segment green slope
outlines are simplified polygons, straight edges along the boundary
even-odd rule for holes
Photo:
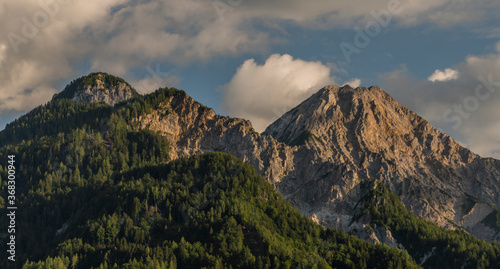
[[[155,109],[163,102],[171,97],[182,95],[187,95],[184,91],[173,88],[161,88],[155,92],[144,96],[137,96],[123,104],[119,104],[114,107],[103,104],[96,103],[90,104],[84,104],[65,98],[60,97],[56,98],[44,105],[38,107],[11,123],[7,124],[6,128],[0,132],[0,147],[8,145],[14,145],[24,141],[37,140],[45,136],[52,136],[62,133],[67,133],[78,128],[83,129],[87,132],[107,132],[110,122],[110,118],[118,118],[126,124],[130,124],[132,119],[137,117],[145,113],[151,109]]]
[[[397,195],[393,193],[385,186],[381,183],[376,181],[366,181],[365,184],[372,188],[358,205],[361,213],[355,218],[361,218],[369,215],[373,224],[382,225],[388,228],[392,233],[395,239],[405,247],[410,255],[419,262],[426,261],[421,265],[426,268],[500,268],[500,245],[498,242],[490,243],[479,239],[461,230],[448,230],[414,216],[404,207]],[[425,255],[429,258],[424,259]]]
[[[44,206],[35,206],[42,202],[31,203],[32,213],[59,210],[52,225],[37,227],[35,221],[29,226],[37,232],[31,236],[45,239],[39,241],[37,246],[27,246],[27,253],[33,252],[32,257],[25,255],[30,259],[43,261],[26,263],[25,268],[40,268],[50,263],[79,268],[103,267],[132,268],[190,268],[321,268],[417,268],[406,253],[380,245],[374,246],[344,233],[329,229],[324,229],[303,216],[286,202],[255,171],[252,167],[227,154],[212,153],[175,161],[169,164],[140,168],[117,174],[108,182],[104,182],[97,187],[89,186],[82,189],[54,195],[52,201]],[[66,222],[68,226],[66,231],[55,237],[54,235]]]

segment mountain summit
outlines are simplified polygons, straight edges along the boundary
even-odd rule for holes
[[[500,206],[499,190],[500,161],[481,157],[458,144],[455,140],[433,127],[423,118],[404,107],[378,87],[359,88],[327,86],[287,113],[267,128],[263,135],[269,135],[291,147],[300,148],[294,156],[293,173],[288,172],[277,188],[306,214],[326,225],[349,230],[353,227],[351,213],[360,198],[360,183],[367,179],[379,179],[394,192],[399,195],[407,208],[416,215],[448,228],[462,227],[486,239],[498,238],[497,227],[487,220],[495,216],[495,206]]]
[[[139,94],[133,89],[131,85],[121,78],[110,75],[102,72],[97,73],[92,73],[86,76],[77,79],[73,81],[60,93],[53,98],[56,99],[64,99],[62,98],[70,99],[87,104],[90,103],[101,102],[113,106],[118,103],[125,101]]]

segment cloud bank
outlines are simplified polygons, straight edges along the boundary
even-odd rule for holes
[[[427,79],[417,79],[408,72],[405,66],[401,66],[398,70],[381,75],[379,79],[382,87],[401,103],[419,114],[428,120],[435,126],[446,133],[456,138],[473,151],[483,156],[500,158],[500,112],[498,104],[500,103],[500,43],[498,43],[496,52],[488,55],[469,56],[462,62],[444,71],[438,70]]]

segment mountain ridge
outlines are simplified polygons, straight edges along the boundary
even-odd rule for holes
[[[349,231],[352,217],[350,213],[359,196],[359,183],[366,178],[379,178],[402,198],[403,203],[413,214],[453,230],[457,225],[473,231],[482,238],[490,240],[500,237],[498,233],[471,217],[468,212],[461,210],[469,195],[480,200],[481,207],[488,209],[479,211],[492,213],[495,209],[488,204],[499,206],[500,201],[496,194],[500,189],[498,178],[500,167],[499,160],[485,159],[458,144],[454,139],[432,127],[428,121],[401,105],[379,87],[359,87],[354,89],[347,85],[342,87],[331,85],[323,88],[268,126],[262,134],[255,133],[249,120],[221,116],[184,94],[174,96],[138,117],[135,122],[139,129],[147,129],[159,132],[171,141],[172,150],[170,154],[172,159],[199,153],[215,151],[227,152],[251,164],[305,215],[323,225]],[[488,172],[478,174],[471,171],[483,169]]]
[[[254,132],[250,122],[216,115],[213,111],[198,113],[198,107],[192,105],[194,101],[187,96],[170,103],[166,102],[165,107],[176,113],[168,114],[164,120],[154,111],[139,120],[141,128],[164,132],[178,133],[179,139],[174,139],[179,156],[210,151],[223,151],[234,155],[252,165],[304,214],[327,226],[348,230],[350,217],[346,217],[356,199],[356,187],[362,178],[381,177],[395,192],[402,196],[405,205],[416,215],[432,221],[444,227],[454,228],[468,212],[457,210],[466,194],[458,188],[468,189],[475,184],[479,185],[477,177],[454,182],[461,185],[455,188],[452,183],[439,181],[445,172],[446,181],[460,173],[471,173],[471,166],[487,166],[491,168],[488,186],[468,194],[481,199],[484,206],[488,203],[499,204],[497,197],[498,183],[494,175],[498,172],[498,160],[482,159],[430,125],[426,120],[402,106],[378,87],[353,89],[349,87],[328,86],[324,88],[272,124],[261,134]],[[336,133],[334,129],[325,130],[324,126],[335,113],[343,116],[335,123],[338,128],[345,122],[343,134]],[[332,110],[320,105],[328,104],[327,100],[335,100],[336,108]],[[390,183],[388,174],[403,178]],[[376,136],[384,133],[387,129],[392,133],[382,139]],[[447,167],[455,170],[449,175],[440,167]],[[370,93],[376,97],[369,100],[360,98]],[[384,125],[384,132],[374,132],[380,124]],[[391,108],[373,112],[374,108],[387,106]],[[428,198],[433,203],[419,199],[422,195]],[[412,118],[406,122],[400,120],[408,115]],[[364,135],[361,140],[352,140],[360,134]],[[298,179],[314,178],[307,183]],[[398,151],[408,152],[410,159]],[[397,170],[394,166],[404,166],[403,170]],[[449,193],[453,194],[454,200],[450,202]],[[356,119],[361,119],[361,125],[356,125]],[[334,137],[336,141],[328,141],[329,137]],[[316,163],[316,165],[302,165],[305,163]],[[404,128],[396,128],[403,122]],[[322,187],[314,189],[318,182]],[[409,180],[416,175],[418,180]],[[331,211],[340,211],[332,216]],[[337,145],[329,149],[326,145]],[[308,101],[315,100],[311,106]],[[289,118],[289,122],[280,124]],[[406,164],[409,159],[413,164]]]
[[[250,164],[288,200],[305,215],[326,226],[349,231],[352,227],[352,209],[360,198],[360,183],[367,178],[378,178],[400,196],[404,204],[413,214],[450,229],[461,227],[487,240],[499,239],[499,234],[492,225],[485,225],[486,219],[494,217],[495,207],[500,205],[499,191],[500,165],[498,160],[482,158],[456,143],[453,139],[431,126],[429,122],[403,106],[378,87],[360,88],[326,86],[273,123],[261,134],[254,131],[250,121],[217,115],[213,110],[202,105],[183,92],[168,95],[165,100],[143,111],[136,117],[132,116],[134,128],[159,132],[169,140],[171,145],[170,158],[174,159],[204,152],[219,151],[229,153]],[[471,202],[469,196],[476,200],[470,208],[462,206]]]
[[[60,96],[28,113],[0,132],[0,156],[16,153],[22,166],[19,170],[21,201],[30,205],[20,219],[27,231],[20,247],[36,261],[49,255],[39,247],[26,245],[27,239],[36,237],[34,219],[27,216],[51,217],[55,222],[44,226],[44,237],[55,248],[61,238],[79,230],[84,241],[74,238],[58,247],[68,250],[56,258],[59,264],[77,263],[98,265],[103,259],[108,260],[102,248],[128,245],[114,240],[125,234],[130,242],[144,242],[144,238],[130,237],[130,226],[148,232],[148,227],[183,234],[187,239],[195,237],[172,229],[170,213],[184,220],[196,215],[200,223],[208,223],[205,198],[200,197],[199,189],[213,199],[213,186],[218,193],[221,184],[194,187],[188,184],[182,193],[193,192],[191,198],[174,207],[157,202],[178,197],[164,194],[164,187],[177,189],[183,185],[163,185],[157,172],[146,176],[137,172],[156,172],[155,165],[175,167],[189,158],[194,166],[184,171],[183,180],[191,177],[200,164],[195,158],[210,156],[225,156],[213,151],[228,153],[249,164],[277,191],[303,215],[322,225],[344,231],[373,243],[381,242],[408,252],[415,261],[426,268],[435,268],[444,263],[469,268],[495,263],[500,245],[479,240],[466,234],[463,230],[487,240],[497,240],[500,229],[500,209],[495,206],[500,167],[498,160],[482,158],[459,145],[451,138],[433,128],[426,120],[402,106],[379,88],[358,88],[327,86],[276,121],[262,135],[254,131],[249,120],[218,115],[189,96],[184,91],[171,88],[161,88],[150,94],[137,96],[113,105],[96,100],[90,101]],[[255,256],[264,252],[256,243],[255,231],[250,231],[245,224],[241,229]],[[283,223],[297,218],[289,214],[281,217],[276,210],[265,210],[283,231],[290,231]],[[96,205],[99,197],[106,197],[108,215],[93,219],[102,208]],[[47,260],[29,264],[32,268],[56,261],[49,256]],[[70,245],[77,248],[82,257],[76,257],[66,248]],[[217,176],[227,170],[223,164],[219,171],[211,172],[206,176]],[[122,217],[127,225],[117,225],[121,212],[128,212]],[[141,193],[142,202],[131,201],[135,193]],[[145,209],[143,219],[136,219],[141,206]],[[85,253],[95,253],[101,256],[88,260]],[[160,218],[170,223],[168,227],[153,220]],[[446,259],[437,259],[438,253],[448,253]],[[433,222],[454,231],[438,228],[427,221]],[[228,256],[223,259],[224,263],[237,261]],[[269,199],[260,197],[256,199],[259,205]],[[77,189],[78,199],[70,193],[72,189]],[[252,263],[248,250],[244,259]],[[114,256],[121,264],[128,260]],[[1,166],[0,177],[8,172]],[[231,206],[230,215],[239,212]],[[330,265],[335,260],[323,257]],[[176,249],[176,242],[167,247]],[[336,261],[346,260],[337,255]],[[87,250],[81,252],[83,242]],[[288,254],[277,259],[288,259]],[[116,196],[116,190],[124,194]],[[388,262],[395,259],[385,257]],[[119,188],[114,191],[107,187]]]
[[[136,118],[158,110],[166,103],[182,101],[176,109],[165,113],[210,114],[211,110],[195,102],[189,103],[200,110],[189,109],[183,103],[190,100],[184,91],[163,88],[153,93],[121,103],[113,107],[102,103],[79,103],[71,99],[55,100],[27,114],[9,126],[7,135],[19,135],[24,139],[0,147],[0,160],[12,155],[16,155],[16,205],[23,209],[16,212],[17,228],[16,263],[0,258],[0,267],[5,268],[261,268],[351,268],[355,265],[361,268],[387,268],[393,265],[402,268],[419,268],[406,252],[381,245],[373,245],[340,231],[326,229],[303,216],[248,164],[228,154],[219,152],[169,159],[170,143],[165,135],[146,129],[138,129]],[[7,167],[0,166],[0,178],[7,178]],[[9,216],[1,213],[0,222],[7,224]],[[5,211],[6,201],[0,195],[0,208]],[[0,184],[1,193],[7,193],[7,184]],[[33,137],[27,138],[23,130],[29,132]],[[8,234],[0,232],[0,237],[5,239]],[[37,128],[37,132],[32,133],[31,127]]]

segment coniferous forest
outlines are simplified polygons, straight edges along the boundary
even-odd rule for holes
[[[113,107],[102,104],[83,104],[61,97],[35,109],[9,125],[0,134],[0,159],[5,163],[10,155],[16,155],[17,230],[17,260],[14,267],[3,255],[0,268],[419,268],[417,259],[429,248],[437,247],[440,254],[422,266],[429,268],[455,268],[465,262],[467,268],[489,268],[500,263],[500,245],[479,240],[463,232],[445,230],[411,215],[401,204],[398,197],[381,185],[367,196],[363,213],[371,215],[376,223],[390,227],[399,242],[413,242],[414,248],[403,250],[380,244],[374,245],[343,232],[321,226],[303,216],[249,165],[228,154],[215,152],[169,161],[169,141],[156,132],[140,130],[134,125],[134,119],[159,105],[173,95],[186,95],[183,91],[165,88],[145,96],[139,96]],[[1,190],[0,207],[6,213],[7,167],[2,163],[0,167]],[[8,223],[7,214],[1,213],[0,223]]]

